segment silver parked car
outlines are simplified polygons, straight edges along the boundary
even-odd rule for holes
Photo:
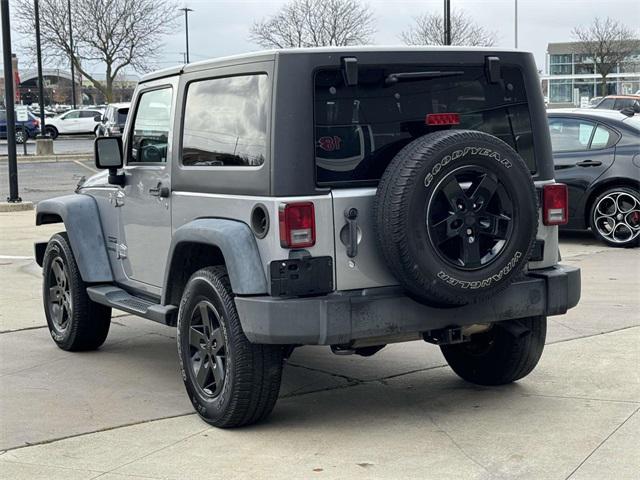
[[[579,302],[580,269],[559,264],[558,225],[567,222],[567,189],[556,183],[547,122],[534,59],[530,53],[468,48],[450,49],[369,47],[276,50],[192,64],[145,75],[136,89],[123,136],[96,138],[95,163],[103,171],[84,182],[75,194],[43,201],[37,205],[37,224],[64,222],[66,231],[36,245],[36,259],[43,268],[43,302],[51,336],[60,348],[71,351],[97,349],[107,339],[112,307],[177,328],[177,350],[187,394],[202,419],[218,427],[237,427],[267,418],[278,398],[283,364],[296,346],[327,345],[337,354],[373,355],[390,343],[421,339],[440,347],[451,368],[465,380],[484,385],[504,384],[523,378],[535,368],[544,347],[547,316],[563,314]]]

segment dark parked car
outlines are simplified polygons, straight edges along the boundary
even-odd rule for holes
[[[626,115],[620,112],[605,110],[548,110],[548,118],[554,158],[556,180],[569,186],[569,222],[564,228],[577,230],[590,228],[594,235],[609,245],[619,247],[632,247],[640,245],[640,115]]]
[[[21,144],[25,142],[30,138],[34,138],[40,131],[40,122],[33,114],[29,112],[27,121],[20,122],[18,121],[15,122],[16,128],[15,138],[17,143]],[[7,129],[6,110],[0,110],[0,138],[5,139],[7,138]]]
[[[603,98],[600,102],[596,104],[593,108],[598,109],[606,109],[621,110],[629,108],[640,108],[640,95],[611,95]]]
[[[103,115],[99,119],[100,123],[95,131],[96,136],[121,136],[122,132],[124,128],[128,113],[130,104],[128,103],[117,103],[108,105]]]

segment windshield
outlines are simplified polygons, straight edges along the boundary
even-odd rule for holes
[[[359,67],[357,86],[345,86],[342,71],[337,68],[319,70],[315,76],[315,142],[317,183],[324,185],[366,184],[378,181],[392,158],[406,145],[414,139],[440,128],[426,125],[426,115],[433,113],[458,113],[461,123],[454,128],[479,130],[498,137],[518,151],[531,171],[536,172],[531,124],[522,74],[517,67],[506,65],[501,66],[502,79],[496,83],[488,83],[483,66],[456,66],[446,67],[396,65],[388,67]]]

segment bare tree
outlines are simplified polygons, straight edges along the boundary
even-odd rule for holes
[[[584,55],[586,60],[595,64],[596,72],[601,75],[601,95],[607,95],[606,78],[609,74],[613,73],[617,65],[633,54],[640,52],[640,40],[635,32],[620,22],[609,18],[603,19],[596,17],[592,23],[585,27],[575,27],[572,31],[572,35],[577,40],[573,53]]]
[[[323,46],[348,46],[368,43],[375,32],[375,22],[373,14],[369,7],[356,0],[292,0],[281,8],[275,15],[255,22],[250,29],[250,40],[266,48],[308,47]]]
[[[479,46],[491,46],[495,44],[497,34],[474,22],[464,12],[458,11],[454,11],[451,15],[451,45]],[[403,42],[408,45],[444,45],[444,21],[442,16],[438,14],[423,14],[414,18],[414,24],[407,30],[402,32],[400,37]]]
[[[160,38],[171,30],[177,16],[174,2],[170,0],[72,0],[72,15],[71,22],[73,31],[74,51],[71,51],[67,0],[49,0],[40,2],[40,24],[43,52],[47,59],[61,62],[72,61],[78,71],[93,83],[110,103],[113,98],[113,82],[123,69],[130,67],[138,71],[146,71],[162,46]],[[29,42],[27,47],[28,53],[33,54],[35,50],[35,21],[33,0],[17,0],[16,16],[18,30]],[[105,68],[105,81],[100,81],[91,74],[90,68],[94,68],[98,63]]]

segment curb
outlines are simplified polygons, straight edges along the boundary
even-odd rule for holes
[[[34,206],[33,202],[29,201],[24,201],[22,202],[15,202],[17,203],[9,202],[0,202],[0,213],[12,212],[33,210]]]
[[[17,156],[18,164],[23,163],[61,162],[68,162],[94,160],[94,153],[82,153],[80,154],[57,154],[45,156],[27,155],[28,156],[21,155]],[[0,164],[8,163],[8,156],[4,155],[0,155]]]

